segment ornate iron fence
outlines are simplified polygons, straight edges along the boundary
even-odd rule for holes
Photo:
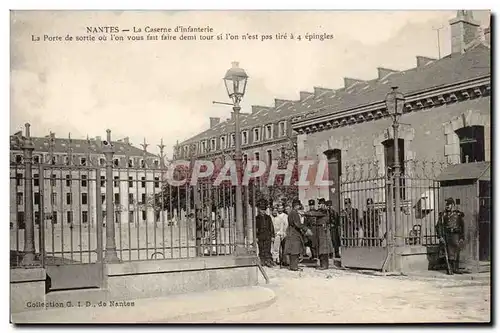
[[[341,203],[344,207],[341,211],[341,242],[344,247],[362,246],[371,247],[380,247],[387,246],[390,240],[387,233],[391,230],[396,230],[394,224],[395,214],[399,214],[402,235],[394,235],[402,238],[405,245],[429,245],[436,244],[435,225],[438,219],[439,209],[443,199],[439,197],[439,184],[435,179],[448,164],[436,161],[425,161],[407,160],[402,164],[400,180],[400,208],[395,207],[395,178],[391,170],[383,170],[378,163],[373,161],[363,161],[346,165],[341,175]]]
[[[11,186],[10,201],[11,266],[34,266],[124,261],[186,258],[204,255],[228,255],[233,253],[235,244],[234,187],[227,185],[213,186],[210,180],[193,185],[186,183],[180,186],[171,185],[167,178],[168,170],[163,153],[164,145],[160,144],[160,155],[150,154],[146,149],[148,145],[144,142],[142,153],[133,155],[127,150],[130,145],[111,141],[111,133],[108,129],[106,141],[90,140],[55,139],[54,134],[44,138],[32,138],[27,124],[25,135],[18,133],[11,138],[11,153],[10,174]],[[247,245],[252,243],[251,231],[252,223],[251,210],[246,209]],[[34,140],[47,148],[42,152],[35,149]],[[243,189],[248,201],[249,192],[247,187]],[[67,147],[67,152],[61,151],[61,146]]]

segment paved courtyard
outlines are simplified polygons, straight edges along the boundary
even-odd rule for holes
[[[272,283],[264,286],[272,289],[277,297],[275,303],[265,309],[233,315],[207,316],[196,321],[206,323],[411,323],[448,322],[488,322],[490,318],[491,289],[488,282],[443,279],[427,279],[397,276],[371,276],[335,269],[326,272],[316,271],[311,268],[305,268],[303,272],[292,272],[284,269],[274,268],[267,271]]]

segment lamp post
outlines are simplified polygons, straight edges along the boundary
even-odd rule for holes
[[[239,67],[239,62],[233,62],[231,67],[225,74],[224,81],[227,92],[233,103],[233,107],[235,123],[235,154],[234,158],[236,166],[237,178],[235,200],[235,211],[236,223],[235,227],[236,235],[236,242],[235,255],[246,254],[244,233],[243,216],[243,211],[242,188],[240,176],[242,176],[242,158],[240,128],[240,122],[239,115],[241,108],[239,104],[245,93],[248,77],[244,70]]]
[[[403,94],[399,92],[397,86],[393,86],[392,91],[387,94],[385,101],[387,109],[393,121],[394,147],[394,175],[393,173],[395,199],[394,220],[394,231],[393,235],[396,248],[404,245],[403,238],[403,230],[400,215],[400,172],[399,149],[399,120],[403,112],[405,98]],[[401,269],[399,260],[394,260],[395,268],[398,272]]]

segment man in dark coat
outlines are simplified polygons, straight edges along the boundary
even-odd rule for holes
[[[273,223],[271,218],[266,212],[267,206],[267,202],[263,201],[259,203],[258,212],[256,219],[256,234],[259,252],[259,257],[261,261],[261,264],[269,267],[273,267],[274,265],[271,252],[271,246],[274,241],[275,237],[275,231]]]
[[[299,256],[304,252],[304,236],[308,236],[312,235],[311,231],[305,226],[307,225],[301,223],[299,215],[297,211],[301,206],[300,200],[294,199],[292,202],[292,209],[288,215],[287,239],[285,243],[285,254],[289,255],[290,260],[290,264],[289,269],[293,271],[298,271]]]
[[[316,212],[315,205],[316,204],[314,199],[310,199],[309,201],[308,199],[308,209],[304,215],[304,223],[308,229],[310,229],[313,233],[313,235],[305,238],[305,247],[309,247],[311,252],[311,258],[309,258],[313,260],[317,259],[317,253],[316,249],[317,247],[316,240],[314,237],[313,225],[314,217],[310,214],[306,214],[309,212]]]
[[[352,207],[351,198],[344,198],[344,208],[341,212],[342,227],[344,240],[345,239],[348,246],[355,246],[357,243],[357,237],[356,232],[359,225],[359,210]]]
[[[446,243],[445,251],[447,251],[451,270],[450,274],[456,273],[460,274],[459,268],[460,252],[464,242],[465,236],[464,217],[464,213],[455,209],[455,202],[453,198],[449,198],[445,200],[446,206],[445,211],[440,213],[438,221],[436,225],[436,232],[441,244]]]
[[[325,270],[329,268],[329,257],[333,252],[333,248],[331,236],[330,232],[329,219],[329,214],[326,208],[326,202],[324,198],[320,198],[318,201],[318,210],[307,212],[306,215],[312,217],[312,222],[313,242],[315,245],[320,262],[319,270]]]
[[[377,247],[381,245],[380,225],[381,222],[380,215],[381,214],[379,210],[374,208],[374,204],[373,199],[369,198],[367,200],[367,209],[363,213],[363,227],[365,232],[365,236],[368,240],[368,245]]]
[[[331,200],[327,200],[326,203],[327,210],[329,214],[329,222],[333,248],[334,250],[335,258],[340,258],[340,248],[341,244],[340,239],[340,217],[338,213],[333,209]]]

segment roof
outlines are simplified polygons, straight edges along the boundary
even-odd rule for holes
[[[415,95],[421,92],[429,91],[457,83],[483,77],[489,76],[491,72],[491,50],[486,45],[480,44],[464,53],[446,57],[430,62],[424,66],[414,68],[390,74],[382,79],[377,79],[360,83],[342,91],[337,91],[335,96],[328,96],[329,100],[327,109],[317,114],[319,115],[334,114],[334,113],[384,101],[387,93],[390,91],[391,86],[397,86],[399,91],[403,92],[407,96]]]
[[[475,162],[473,163],[456,164],[448,167],[437,177],[437,181],[469,180],[490,180],[490,176],[491,162]]]
[[[70,139],[54,138],[54,153],[68,153],[70,148],[73,154],[79,154],[96,153],[96,150],[100,149],[101,144],[100,140],[92,139],[87,140],[79,139]],[[115,154],[118,155],[143,156],[144,150],[133,146],[125,142],[117,141],[112,142],[115,148]],[[35,152],[50,152],[50,137],[32,137],[32,140],[35,147]],[[10,150],[22,150],[14,135],[10,135]],[[150,157],[156,156],[156,155],[148,152],[146,155]]]
[[[268,123],[272,123],[292,117],[296,114],[294,106],[295,103],[301,103],[298,101],[286,101],[277,107],[255,106],[252,113],[240,113],[240,126],[241,130],[251,129],[257,126],[261,126]],[[199,141],[203,139],[207,139],[225,134],[234,133],[235,123],[234,119],[229,119],[218,124],[209,129],[202,132],[180,143],[180,145],[183,145]],[[314,98],[308,98],[313,102]]]
[[[300,101],[288,101],[275,107],[255,107],[252,114],[242,114],[241,129],[251,128],[256,126],[289,118],[300,114],[317,112],[315,117],[334,113],[384,101],[387,93],[392,86],[398,86],[399,90],[407,96],[415,95],[421,92],[429,91],[453,84],[478,78],[491,76],[491,49],[483,43],[479,43],[462,54],[455,54],[430,62],[423,66],[388,74],[381,78],[365,81],[359,81],[345,80],[350,85],[336,90],[323,88],[315,88],[315,94]],[[229,120],[221,123],[181,143],[181,145],[190,143],[228,133],[234,132],[234,120]]]

